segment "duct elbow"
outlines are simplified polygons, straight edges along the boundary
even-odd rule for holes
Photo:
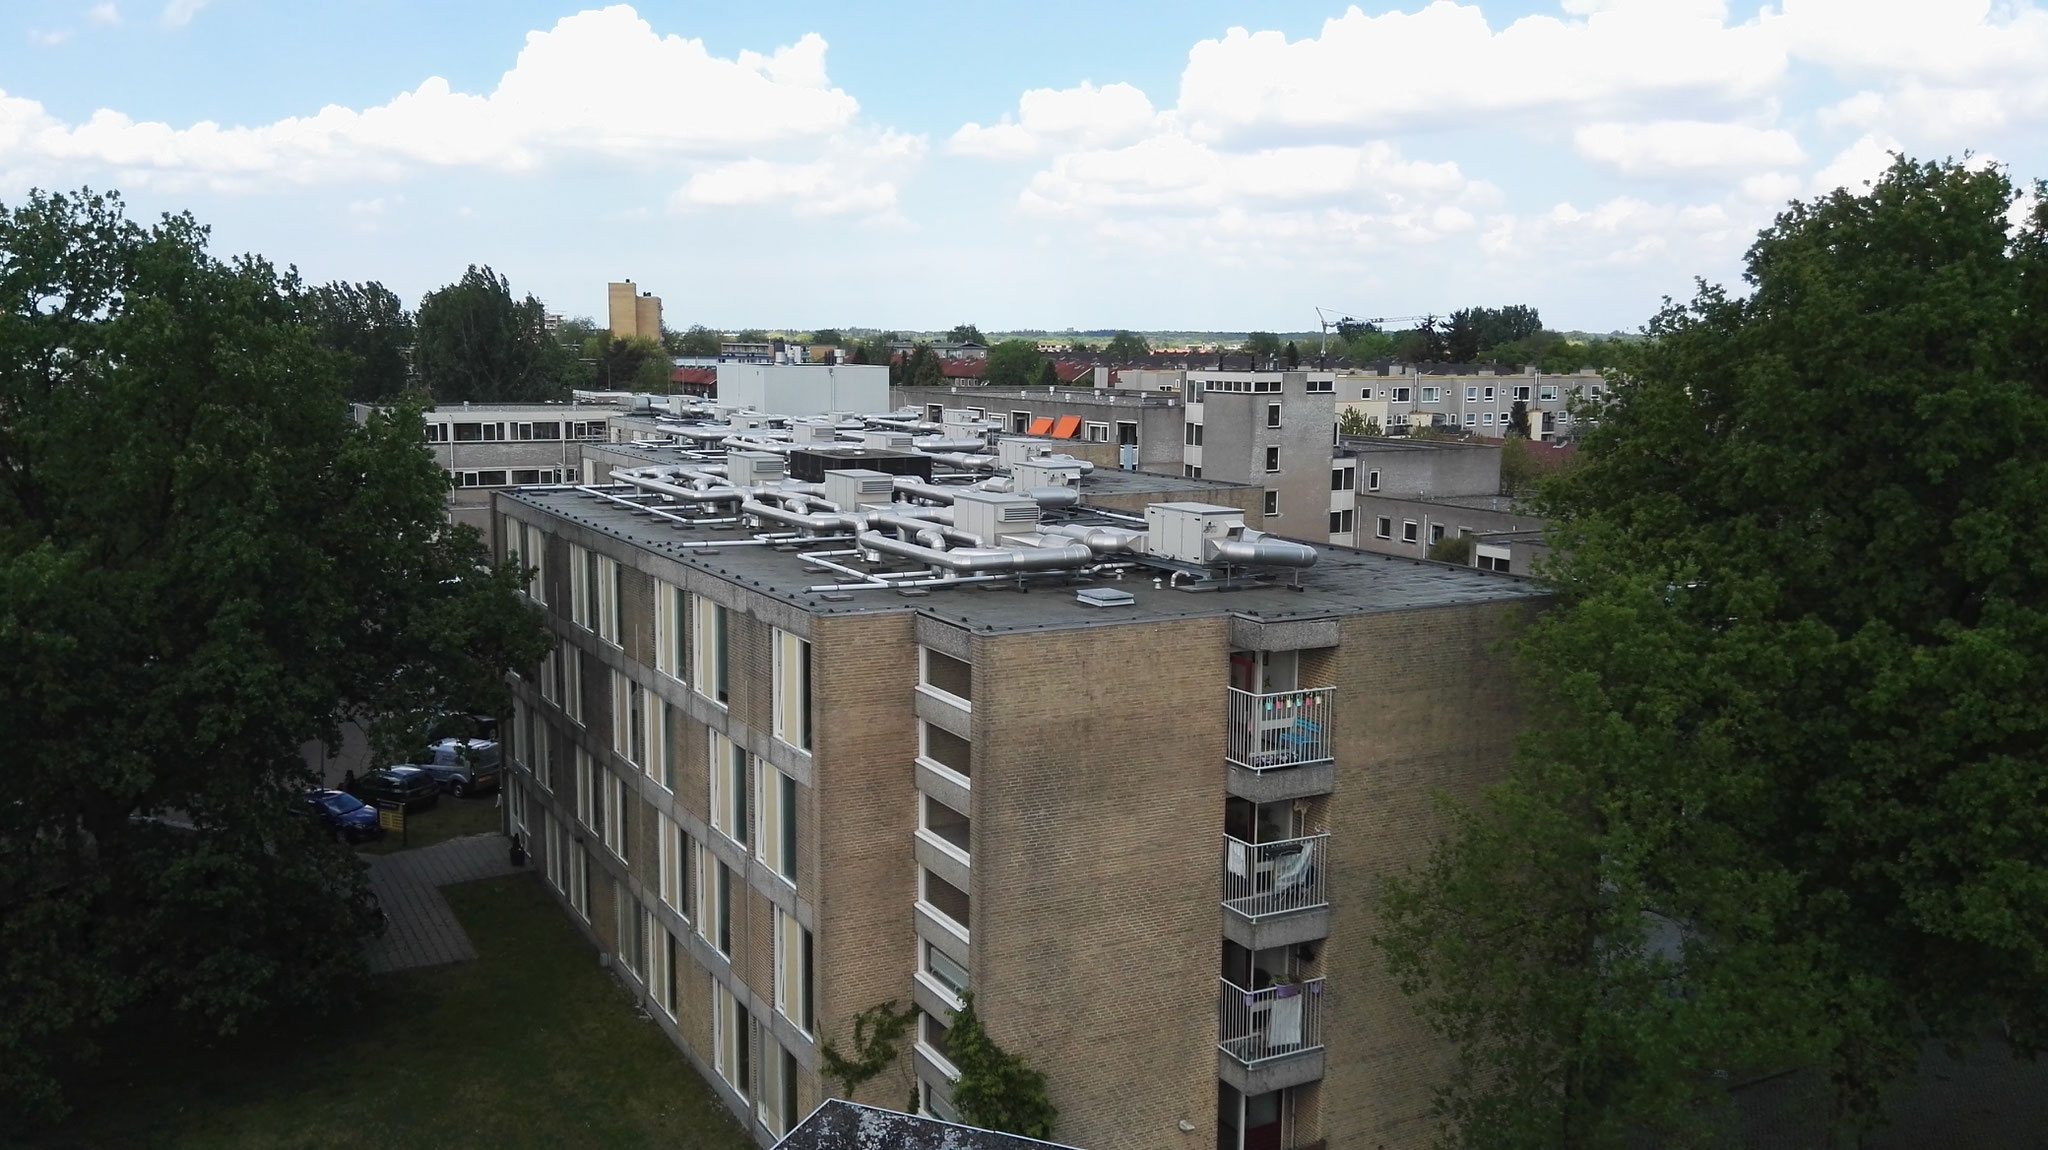
[[[1076,506],[1080,503],[1079,493],[1074,488],[1053,486],[1034,488],[1028,494],[1042,508],[1064,508]]]

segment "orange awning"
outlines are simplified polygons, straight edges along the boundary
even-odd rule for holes
[[[1064,416],[1059,419],[1052,433],[1052,438],[1076,438],[1080,429],[1082,419],[1078,416]]]
[[[1041,417],[1033,420],[1030,425],[1027,434],[1033,436],[1045,436],[1051,432],[1054,422],[1053,417]]]

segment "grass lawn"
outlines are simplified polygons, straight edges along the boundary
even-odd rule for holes
[[[461,836],[498,832],[501,828],[501,811],[498,805],[498,793],[478,797],[459,798],[443,793],[434,807],[416,810],[408,814],[405,835],[387,832],[382,838],[363,843],[356,848],[362,853],[385,854],[404,849],[416,849]]]
[[[164,1028],[114,1054],[71,1093],[73,1121],[28,1143],[38,1147],[379,1148],[662,1147],[666,1150],[744,1150],[753,1144],[676,1049],[597,965],[594,953],[530,873],[442,888],[481,956],[480,961],[379,976],[373,1004],[347,1021],[202,1046]]]

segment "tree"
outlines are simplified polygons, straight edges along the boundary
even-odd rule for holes
[[[1300,367],[1301,357],[1298,347],[1294,341],[1290,340],[1285,345],[1282,352],[1283,361],[1290,370]]]
[[[1756,1071],[1808,1068],[1830,1093],[1826,1113],[1837,1127],[1864,1127],[1930,1039],[1969,1044],[1994,1023],[2022,1056],[2048,1044],[2048,589],[2048,450],[2048,208],[2008,231],[2014,188],[1997,168],[1900,160],[1861,195],[1842,190],[1786,209],[1748,251],[1745,297],[1710,286],[1656,315],[1570,471],[1539,486],[1535,507],[1552,518],[1560,605],[1529,630],[1521,653],[1549,720],[1530,735],[1507,781],[1461,820],[1426,870],[1390,888],[1380,940],[1400,978],[1460,1055],[1438,1110],[1468,1144],[1610,1144],[1654,1132],[1666,1142],[1709,1139],[1729,1082]]]
[[[673,365],[661,344],[645,338],[629,339],[598,335],[585,343],[585,355],[594,361],[595,386],[601,390],[634,390],[666,392],[669,388]]]
[[[1020,387],[1036,382],[1043,367],[1049,366],[1049,361],[1038,351],[1034,341],[1015,339],[1000,341],[989,349],[982,380],[993,386]]]
[[[1022,1057],[1004,1050],[988,1036],[978,1016],[971,991],[961,993],[961,1007],[950,1014],[947,1035],[948,1052],[960,1074],[953,1087],[952,1099],[963,1121],[976,1126],[1043,1140],[1051,1138],[1058,1112],[1047,1096],[1045,1075],[1029,1066]]]
[[[1448,535],[1431,543],[1426,552],[1426,557],[1431,560],[1465,566],[1471,565],[1474,548],[1474,540],[1472,536],[1464,534]]]
[[[1508,417],[1506,436],[1526,440],[1530,438],[1530,427],[1527,401],[1517,400],[1512,403]]]
[[[1358,363],[1391,358],[1396,355],[1396,341],[1394,336],[1369,325],[1358,325],[1371,330],[1358,330],[1341,337],[1340,353]]]
[[[844,342],[840,331],[836,329],[819,329],[812,334],[812,343],[821,346],[837,346]]]
[[[297,748],[353,716],[419,731],[424,715],[477,708],[502,712],[506,669],[533,665],[547,646],[537,613],[519,599],[522,571],[492,566],[474,531],[447,526],[444,476],[422,448],[424,420],[408,405],[355,424],[344,402],[356,364],[326,347],[297,282],[254,256],[223,263],[206,251],[207,231],[182,214],[145,228],[127,219],[115,196],[31,194],[0,221],[0,504],[0,725],[7,742],[0,787],[0,1096],[8,1113],[60,1114],[56,1068],[92,1051],[94,1037],[119,1020],[221,1035],[269,1016],[297,1016],[345,1005],[363,975],[362,942],[377,922],[360,861],[295,809],[311,778]]]
[[[415,364],[421,380],[438,402],[537,402],[566,398],[558,346],[545,335],[543,305],[532,295],[515,301],[507,281],[489,268],[472,265],[459,282],[426,294],[418,310]]]
[[[1042,358],[1036,379],[1032,382],[1037,385],[1051,387],[1058,386],[1061,381],[1055,364],[1050,358]]]
[[[978,328],[971,324],[962,324],[952,328],[947,337],[948,341],[955,343],[969,343],[986,346],[987,341]]]
[[[1376,437],[1383,434],[1377,419],[1367,416],[1359,409],[1346,407],[1339,417],[1339,431],[1341,435],[1352,437]]]
[[[1246,353],[1263,359],[1280,355],[1282,344],[1277,334],[1269,332],[1252,332],[1247,334],[1243,349]]]
[[[1429,317],[1415,328],[1395,334],[1391,357],[1408,362],[1438,362],[1446,359],[1447,349],[1444,334],[1438,329],[1435,317]]]
[[[1118,330],[1103,347],[1104,356],[1113,363],[1128,362],[1148,356],[1152,352],[1148,340],[1141,334],[1126,330]]]
[[[372,402],[394,399],[406,392],[410,373],[409,357],[414,340],[414,322],[395,294],[375,281],[358,284],[336,282],[307,290],[303,297],[307,319],[323,346],[351,358],[351,372],[345,395],[352,402]]]
[[[1452,313],[1444,330],[1444,355],[1450,363],[1471,363],[1479,361],[1481,348],[1481,333],[1478,309],[1461,309]]]
[[[900,365],[903,384],[910,386],[938,386],[945,382],[942,366],[936,353],[928,342],[917,341]]]
[[[714,357],[720,353],[723,334],[700,325],[693,325],[684,332],[664,331],[664,344],[673,355],[697,357]]]

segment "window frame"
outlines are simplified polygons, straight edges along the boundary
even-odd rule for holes
[[[776,627],[772,634],[772,705],[773,735],[779,741],[806,755],[811,754],[814,729],[813,649],[809,640]]]

